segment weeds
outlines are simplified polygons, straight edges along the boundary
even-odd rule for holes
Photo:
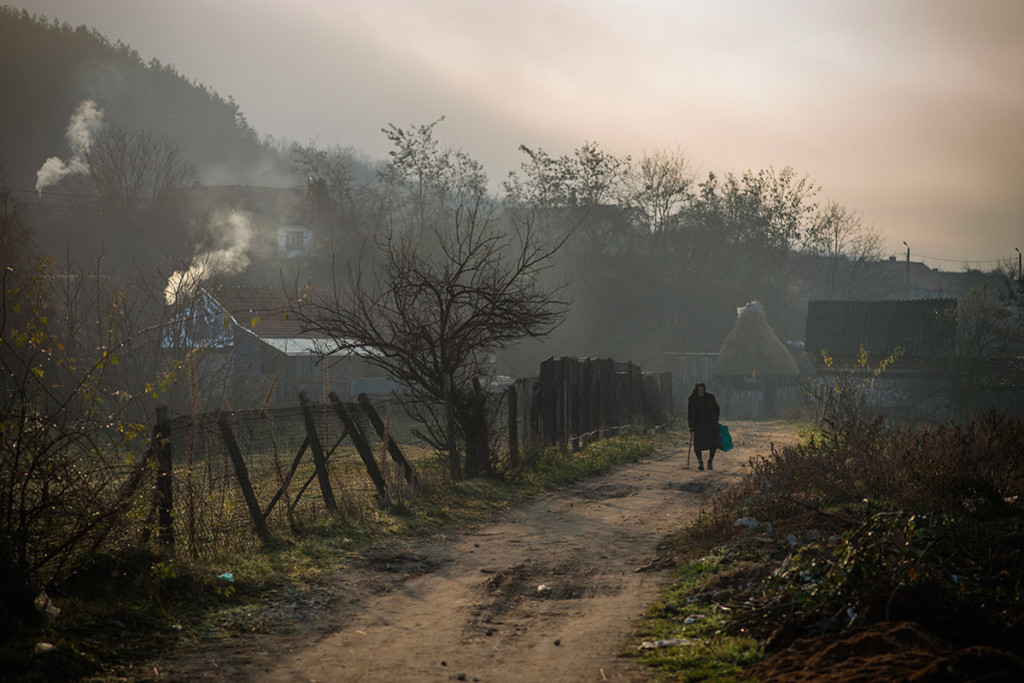
[[[717,626],[718,638],[753,639],[767,652],[784,648],[796,638],[820,636],[885,621],[908,621],[958,647],[984,645],[1016,652],[1024,645],[1024,589],[1018,569],[1024,559],[1024,423],[991,411],[965,426],[952,424],[925,431],[891,432],[878,420],[854,428],[807,434],[802,444],[756,458],[745,481],[714,498],[711,511],[675,539],[680,556],[694,560],[650,616],[660,633],[695,634],[687,625],[701,594],[693,580],[694,567],[702,567],[703,592],[718,590],[719,603],[729,608]],[[700,674],[708,665],[691,651],[683,656],[644,656],[675,680],[714,679],[718,674]],[[753,517],[762,523],[758,531],[740,531],[733,522],[740,517]],[[705,557],[714,550],[718,559],[712,566]]]
[[[636,635],[643,641],[639,651],[641,660],[657,669],[660,680],[697,681],[733,681],[745,667],[761,658],[761,647],[751,636],[743,634],[725,634],[729,622],[728,609],[722,602],[732,596],[722,591],[722,572],[730,572],[730,560],[719,555],[708,555],[689,562],[679,569],[679,581],[663,592],[662,600],[652,607],[647,619]]]
[[[556,451],[539,451],[532,469],[523,470],[518,481],[470,479],[448,487],[435,483],[409,493],[386,509],[366,508],[360,515],[330,517],[305,523],[289,541],[279,541],[271,547],[205,556],[199,560],[182,560],[145,552],[91,555],[82,558],[64,579],[51,583],[48,589],[61,614],[50,622],[19,626],[0,646],[0,657],[8,664],[4,674],[23,680],[72,680],[90,677],[124,676],[130,668],[171,651],[255,631],[267,631],[283,623],[323,616],[329,607],[322,577],[328,572],[359,561],[372,544],[386,538],[431,534],[453,523],[465,524],[486,521],[502,510],[540,492],[653,454],[654,446],[648,438],[634,437],[604,440],[572,456]],[[47,657],[32,657],[32,649],[38,641],[57,646]]]

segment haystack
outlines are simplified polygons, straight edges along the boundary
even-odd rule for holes
[[[755,301],[737,310],[738,316],[733,328],[724,341],[716,361],[715,376],[756,377],[762,378],[799,375],[799,370],[795,360],[770,327],[762,305]]]

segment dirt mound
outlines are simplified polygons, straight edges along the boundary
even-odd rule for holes
[[[913,622],[878,623],[839,634],[797,640],[785,649],[771,655],[745,671],[746,676],[764,682],[798,682],[825,681],[843,683],[904,680],[922,683],[936,683],[948,681],[1024,681],[1024,660],[1011,653],[984,647],[970,647],[957,651],[922,630]]]

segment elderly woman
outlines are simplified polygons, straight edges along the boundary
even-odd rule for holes
[[[707,393],[704,383],[697,383],[688,400],[688,420],[689,428],[692,434],[692,440],[698,463],[698,470],[704,470],[702,451],[708,450],[707,470],[713,470],[713,461],[719,442],[719,429],[718,424],[720,413],[720,408],[713,394]]]

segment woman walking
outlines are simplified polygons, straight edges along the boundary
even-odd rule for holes
[[[708,450],[707,470],[713,470],[713,460],[719,443],[719,424],[720,408],[713,394],[707,392],[704,383],[697,383],[688,400],[688,422],[698,463],[698,470],[703,471],[704,465],[702,451]]]

